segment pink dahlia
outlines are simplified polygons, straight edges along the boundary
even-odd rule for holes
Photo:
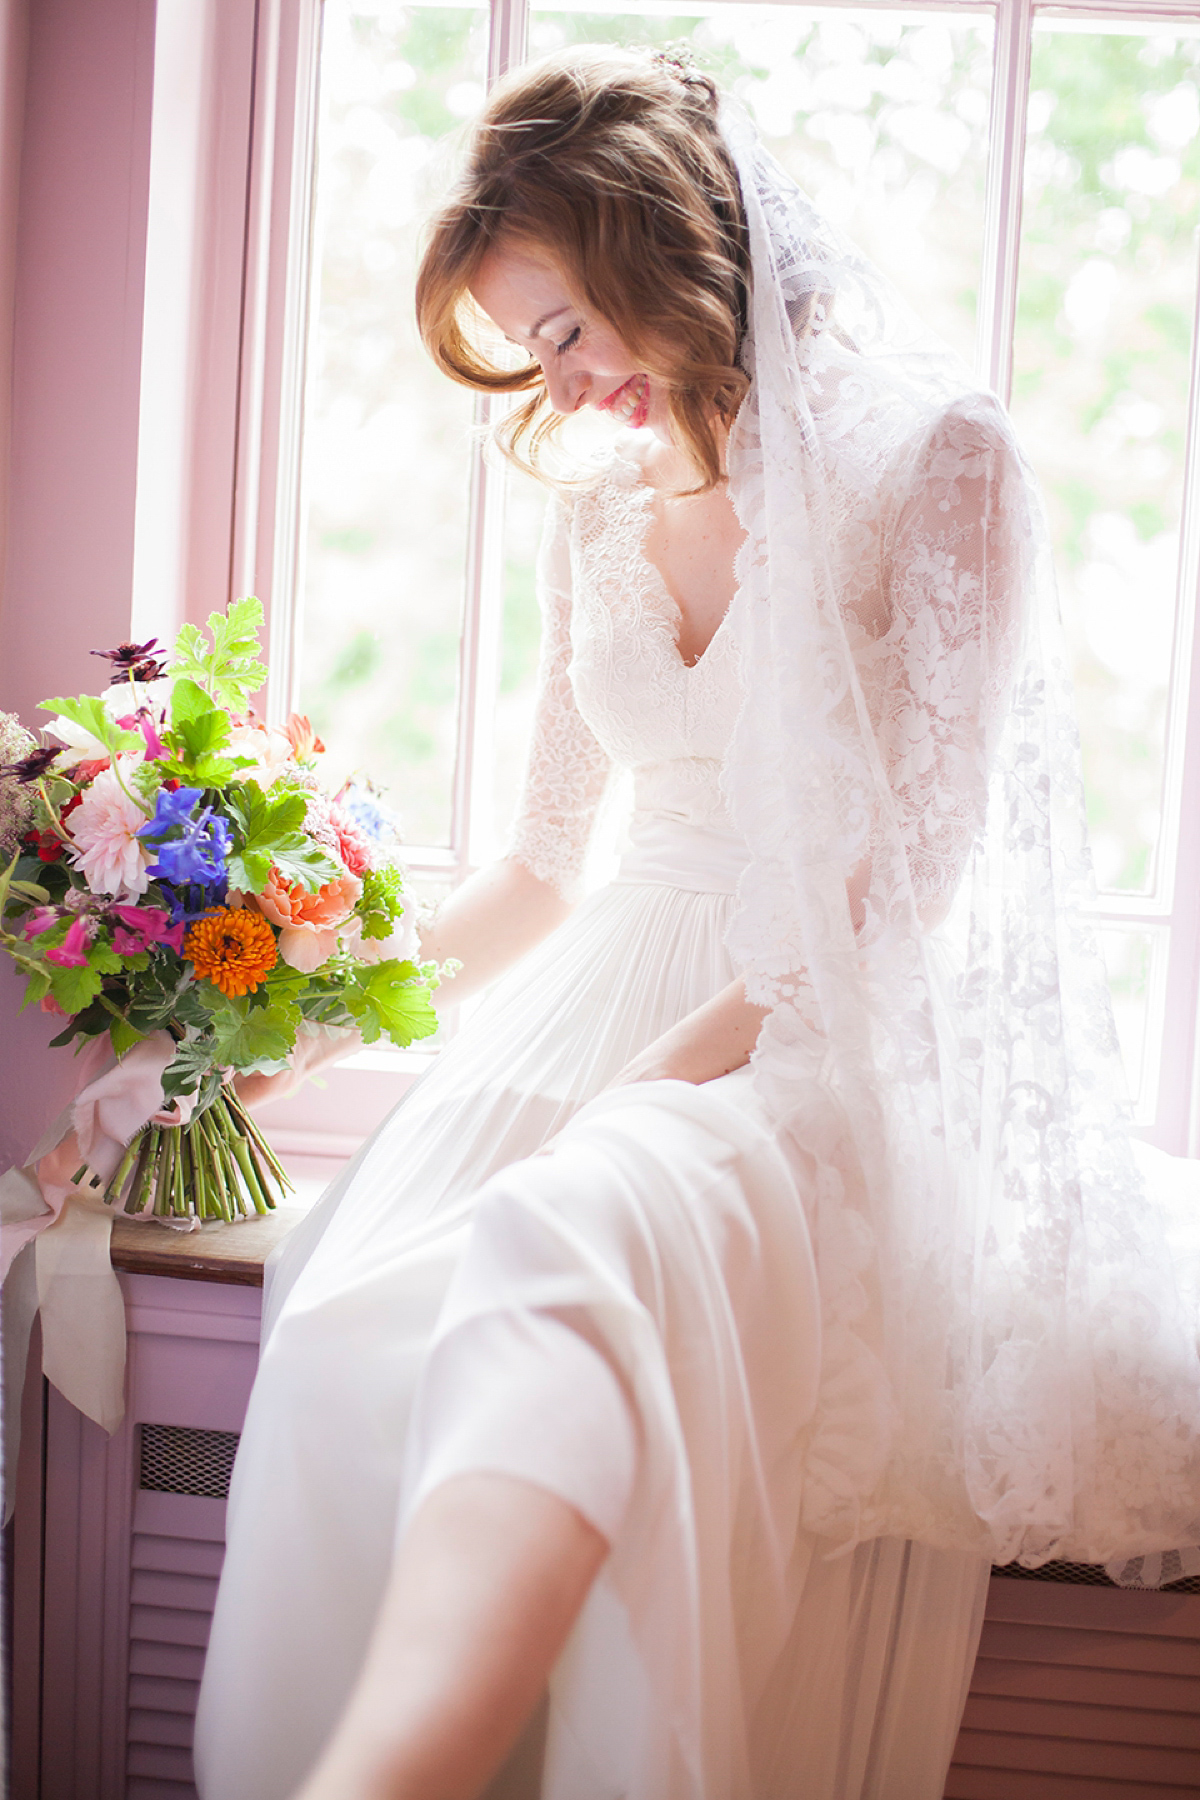
[[[136,900],[149,885],[145,855],[135,833],[146,823],[146,812],[122,789],[114,769],[101,771],[83,794],[70,819],[69,829],[74,845],[70,859],[83,873],[91,892],[121,900]],[[120,772],[127,785],[139,759],[121,757]]]
[[[375,865],[373,848],[368,838],[348,812],[335,801],[329,805],[329,816],[336,839],[338,854],[351,874],[360,877]]]

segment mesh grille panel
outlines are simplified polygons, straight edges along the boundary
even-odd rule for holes
[[[232,1467],[239,1439],[239,1433],[162,1425],[144,1424],[141,1428],[139,1488],[145,1490],[224,1499],[228,1494]]]
[[[1049,1562],[1038,1569],[1028,1569],[1014,1563],[993,1568],[993,1575],[1015,1579],[1110,1587],[1116,1586],[1102,1566],[1064,1561]],[[1192,1576],[1164,1584],[1162,1589],[1151,1591],[1166,1591],[1184,1593],[1200,1593],[1200,1576]]]

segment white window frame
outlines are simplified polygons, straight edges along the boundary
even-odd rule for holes
[[[302,499],[299,479],[308,307],[321,0],[259,0],[247,208],[230,592],[259,592],[269,613],[270,715],[283,717],[296,702],[299,670]],[[1200,433],[1198,429],[1200,316],[1194,326],[1179,564],[1179,597],[1166,740],[1162,844],[1156,893],[1145,897],[1104,896],[1093,912],[1098,925],[1167,927],[1170,941],[1149,1006],[1149,1053],[1158,1059],[1157,1113],[1144,1135],[1173,1152],[1200,1152],[1200,1045],[1197,1015],[1200,992],[1200,639],[1194,628],[1200,584]],[[1030,64],[1035,22],[1041,17],[1119,24],[1200,23],[1200,0],[1054,0],[912,0],[912,11],[995,18],[995,43],[977,339],[977,372],[1007,403],[1011,389]],[[459,713],[449,848],[418,848],[409,859],[419,872],[458,879],[480,862],[490,835],[494,699],[501,641],[503,472],[486,463],[478,442],[472,452],[459,689]],[[525,56],[529,0],[490,0],[489,85]],[[357,1133],[343,1080],[332,1106],[349,1131],[322,1134],[323,1142],[347,1149]],[[904,0],[865,0],[881,10],[905,11]],[[823,0],[823,4],[862,11],[864,0]],[[1195,832],[1181,831],[1184,817],[1198,820]],[[489,402],[481,400],[476,418],[485,423]]]

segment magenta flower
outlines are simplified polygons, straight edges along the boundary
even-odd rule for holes
[[[139,954],[155,945],[162,944],[176,952],[181,953],[183,939],[187,929],[187,921],[172,925],[169,912],[162,908],[131,905],[117,905],[109,908],[109,914],[121,921],[114,933],[113,946],[119,955]]]
[[[38,906],[27,917],[22,927],[22,935],[27,942],[49,929],[58,922],[59,915],[56,909],[49,906]]]
[[[48,949],[46,953],[46,960],[62,967],[73,968],[86,967],[88,959],[86,952],[89,941],[89,933],[86,921],[81,917],[77,917],[73,921],[62,944]]]
[[[159,736],[152,711],[149,707],[141,707],[136,712],[120,718],[116,721],[121,728],[140,732],[145,742],[146,748],[145,761],[152,761],[164,758],[168,754]]]

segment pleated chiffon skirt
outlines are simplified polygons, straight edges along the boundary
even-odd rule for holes
[[[544,1746],[503,1789],[514,1800],[939,1800],[974,1656],[988,1571],[981,1558],[880,1541],[838,1555],[800,1528],[805,1434],[812,1428],[822,1349],[820,1287],[807,1221],[803,1158],[783,1153],[745,1070],[698,1088],[671,1081],[604,1090],[634,1054],[735,978],[724,942],[733,895],[628,878],[602,889],[501,982],[289,1241],[269,1292],[262,1359],[230,1491],[227,1554],[197,1721],[196,1764],[203,1800],[286,1800],[315,1761],[360,1668],[402,1525],[444,1453],[444,1420],[478,1387],[494,1331],[544,1319],[572,1330],[616,1385],[636,1450],[611,1554],[552,1678]],[[476,1467],[502,1468],[560,1493],[594,1519],[611,1516],[604,1455],[585,1453],[608,1429],[558,1372],[557,1401],[514,1407],[511,1432],[481,1434]],[[529,1393],[554,1336],[526,1330]],[[456,1466],[472,1464],[459,1431]]]

